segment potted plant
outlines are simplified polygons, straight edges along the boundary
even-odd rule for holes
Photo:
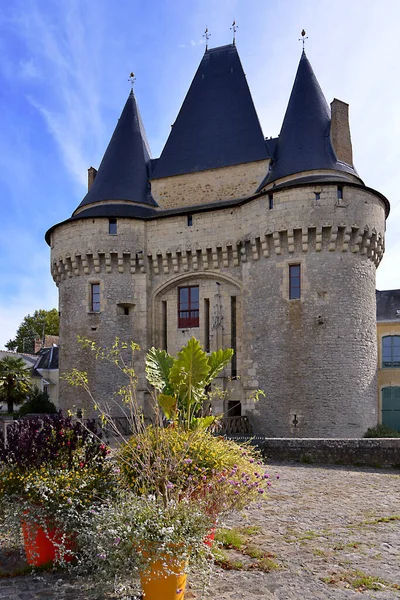
[[[134,369],[134,354],[139,346],[117,341],[109,352],[89,340],[81,340],[84,346],[94,352],[97,358],[110,361],[126,375],[127,385],[117,393],[124,401],[125,410],[132,423],[134,434],[128,441],[119,439],[119,448],[116,453],[119,489],[124,491],[121,499],[113,501],[88,516],[88,525],[81,528],[80,539],[82,565],[85,570],[91,565],[94,572],[109,579],[130,571],[132,576],[140,574],[147,600],[183,598],[183,587],[178,580],[202,557],[206,566],[209,555],[210,533],[219,517],[233,510],[241,508],[262,495],[270,484],[260,467],[260,457],[252,447],[241,447],[234,442],[212,435],[208,429],[214,418],[201,417],[202,404],[206,396],[206,388],[231,358],[231,351],[221,351],[208,357],[194,337],[181,351],[176,358],[153,348],[147,356],[147,378],[158,392],[155,397],[153,425],[146,426],[136,396],[136,375]],[[86,374],[75,370],[69,377],[70,384],[82,386],[91,394]],[[114,424],[106,408],[93,399],[105,423]],[[126,352],[130,348],[133,355],[131,362],[126,360]],[[161,591],[160,584],[167,587]],[[125,359],[119,354],[124,351]]]
[[[73,556],[75,531],[79,528],[79,516],[87,507],[91,506],[109,494],[112,487],[106,477],[111,467],[107,459],[108,449],[98,438],[94,422],[89,422],[86,427],[59,413],[15,422],[9,429],[7,443],[0,436],[0,518],[4,530],[11,528],[17,533],[22,529],[28,563],[37,566],[52,561],[58,563],[71,560]]]

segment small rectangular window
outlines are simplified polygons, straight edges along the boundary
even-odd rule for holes
[[[268,197],[269,204],[269,208],[270,210],[273,209],[273,194],[269,194]]]
[[[188,215],[187,218],[187,226],[192,226],[193,224],[193,217],[192,215]]]
[[[100,284],[98,283],[92,283],[90,293],[91,291],[90,304],[90,308],[91,312],[100,312]]]
[[[315,192],[315,201],[318,202],[320,201],[320,193]]]
[[[289,299],[299,299],[301,295],[301,280],[300,263],[295,265],[289,265]]]
[[[178,288],[178,328],[184,328],[199,327],[199,286],[191,286],[189,287],[184,287]]]
[[[116,235],[117,233],[117,219],[115,218],[110,218],[109,221],[109,234],[112,235]]]
[[[342,186],[338,186],[337,189],[337,199],[341,200],[342,198],[343,200],[343,188]]]

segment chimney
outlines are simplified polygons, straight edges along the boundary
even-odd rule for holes
[[[330,134],[332,144],[338,160],[343,162],[353,167],[352,145],[349,124],[349,105],[346,103],[335,98],[331,103],[331,127]]]
[[[36,354],[42,349],[43,345],[43,340],[40,338],[35,338],[34,343],[34,354]]]
[[[89,191],[94,181],[97,174],[97,170],[93,167],[90,167],[88,170],[88,191]]]

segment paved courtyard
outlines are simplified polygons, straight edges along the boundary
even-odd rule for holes
[[[391,470],[275,463],[268,467],[273,484],[267,500],[236,517],[228,524],[243,533],[245,541],[240,550],[226,549],[223,561],[228,570],[216,567],[207,598],[214,600],[305,600],[361,598],[375,598],[382,600],[400,598],[400,471]],[[32,600],[42,598],[53,600],[74,599],[78,600],[118,598],[102,590],[87,590],[84,582],[59,573],[45,573],[36,578],[31,575],[0,578],[0,600]],[[20,559],[14,551],[3,543],[0,553],[0,567],[5,570],[15,567]],[[202,594],[194,586],[189,588],[185,598],[201,600]]]

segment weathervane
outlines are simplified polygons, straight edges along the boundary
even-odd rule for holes
[[[232,25],[230,29],[233,30],[233,44],[234,46],[236,42],[235,37],[236,39],[236,31],[238,27],[235,20],[234,19]]]
[[[303,47],[303,52],[304,50],[305,44],[305,40],[308,39],[308,36],[306,36],[306,31],[303,29],[301,32],[302,39],[300,37],[298,41],[302,41]]]
[[[129,77],[128,80],[129,82],[130,80],[131,86],[131,90],[133,90],[134,83],[136,80],[136,78],[133,72],[131,72]]]
[[[208,49],[208,40],[211,35],[208,30],[208,27],[206,27],[206,29],[203,35],[204,38],[205,36],[206,42],[206,52]]]

